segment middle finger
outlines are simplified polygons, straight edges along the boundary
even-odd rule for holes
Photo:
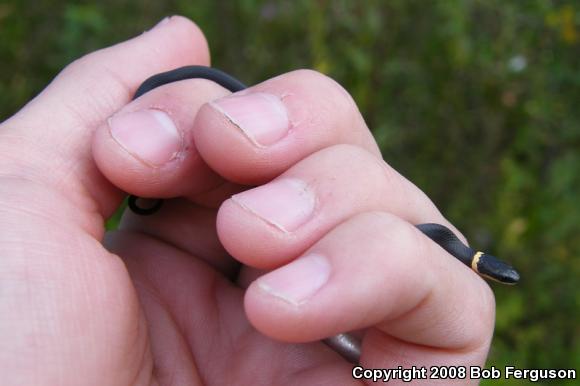
[[[437,222],[457,231],[441,214],[425,194],[384,162],[365,150],[351,145],[336,145],[318,152],[299,162],[273,181],[261,186],[235,195],[223,203],[218,213],[217,227],[220,240],[229,253],[244,264],[258,268],[273,268],[284,264],[302,253],[335,226],[358,213],[377,210],[391,213],[411,223]]]

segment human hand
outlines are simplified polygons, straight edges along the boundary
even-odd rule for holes
[[[45,91],[0,127],[0,251],[0,294],[1,374],[6,385],[270,384],[361,384],[350,376],[352,366],[317,340],[353,329],[363,337],[361,364],[371,369],[439,365],[483,365],[493,332],[494,300],[488,285],[411,225],[434,221],[454,229],[421,191],[382,161],[379,150],[350,96],[335,82],[313,71],[296,71],[276,77],[235,95],[206,80],[189,80],[162,86],[129,103],[134,90],[148,76],[187,64],[209,64],[209,56],[203,34],[185,18],[174,17],[138,38],[84,57],[66,68]],[[140,217],[126,212],[119,230],[104,237],[104,224],[127,192],[144,197],[173,198],[153,217]]]

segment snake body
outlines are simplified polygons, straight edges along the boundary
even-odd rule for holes
[[[519,281],[520,275],[512,266],[489,254],[477,251],[465,245],[450,229],[443,225],[432,223],[415,225],[419,230],[451,255],[460,261],[482,277],[506,284],[515,284]],[[186,66],[152,76],[143,82],[134,95],[133,99],[137,98],[151,90],[166,84],[182,80],[198,78],[210,80],[233,92],[237,92],[246,88],[244,84],[226,73],[211,67],[199,66]],[[360,342],[352,336],[347,334],[340,334],[325,340],[325,343],[351,362],[358,363],[360,356]],[[150,215],[156,212],[162,207],[163,199],[154,199],[153,204],[147,207],[138,206],[138,197],[131,195],[128,200],[128,206],[135,213],[141,215]]]

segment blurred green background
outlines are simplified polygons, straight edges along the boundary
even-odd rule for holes
[[[183,14],[195,20],[206,33],[212,50],[213,64],[251,84],[293,69],[309,67],[330,75],[352,93],[383,151],[384,158],[426,192],[455,224],[478,246],[516,264],[524,278],[518,287],[506,288],[494,284],[497,300],[497,327],[488,366],[513,365],[524,368],[580,368],[580,261],[580,18],[580,1],[503,1],[499,0],[429,1],[267,1],[185,0],[157,1],[103,0],[98,2],[28,1],[11,0],[0,2],[0,119],[6,119],[45,86],[65,64],[85,53],[141,33],[166,15]],[[492,384],[518,384],[522,381],[499,381]]]

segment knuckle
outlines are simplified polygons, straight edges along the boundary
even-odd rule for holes
[[[354,167],[364,175],[365,180],[374,182],[377,192],[381,193],[390,191],[399,192],[406,194],[409,192],[409,182],[398,172],[383,160],[377,157],[368,151],[356,145],[346,144],[340,144],[330,147],[335,151],[341,162],[344,166]]]
[[[360,172],[363,173],[365,180],[371,180],[375,181],[376,177],[382,179],[385,172],[386,165],[383,161],[372,154],[368,151],[361,147],[356,145],[343,143],[333,145],[326,148],[321,151],[322,154],[335,161],[336,164],[346,167],[349,169],[355,169]]]
[[[318,86],[322,86],[325,88],[332,88],[348,94],[344,88],[335,80],[329,76],[318,71],[311,69],[299,69],[292,72],[292,75],[301,79],[304,83]]]
[[[97,85],[103,74],[104,66],[100,65],[102,56],[105,49],[101,49],[87,54],[74,60],[64,67],[63,69],[57,77],[57,79],[68,78],[78,80],[90,81]]]
[[[291,78],[301,84],[309,90],[316,89],[318,95],[325,95],[325,99],[320,100],[331,107],[332,105],[331,111],[335,114],[338,112],[345,111],[351,114],[354,111],[358,113],[358,108],[354,100],[348,91],[338,82],[329,76],[315,70],[309,69],[299,69],[291,73]]]
[[[183,29],[183,33],[189,35],[189,37],[200,38],[205,40],[205,36],[199,26],[194,22],[188,18],[179,15],[169,17],[169,23],[175,23],[179,29]]]
[[[308,106],[304,106],[303,110],[308,118],[304,121],[313,126],[327,131],[329,137],[337,141],[355,143],[373,152],[375,156],[380,156],[381,152],[358,107],[356,102],[347,90],[338,82],[325,74],[309,69],[303,69],[292,72],[290,78],[294,89],[312,101]]]
[[[418,205],[425,206],[424,202],[430,202],[425,196],[419,193],[423,193],[384,161],[360,146],[342,143],[330,146],[318,152],[315,161],[318,165],[325,164],[326,168],[330,170],[342,170],[343,179],[350,179],[353,181],[358,181],[363,180],[372,182],[372,189],[368,189],[369,184],[362,184],[365,188],[366,193],[374,195],[365,198],[369,199],[373,198],[378,202],[384,201],[384,194],[400,196],[406,198],[402,201],[409,202],[413,205]]]
[[[64,67],[59,76],[69,76],[73,74],[84,73],[92,67],[92,61],[97,52],[93,52],[83,56],[74,60]]]
[[[367,162],[368,159],[372,162],[376,162],[376,157],[373,157],[369,152],[362,148],[358,146],[350,144],[340,143],[328,147],[322,150],[322,152],[328,152],[332,154],[336,159],[341,161],[360,162]]]
[[[398,220],[396,232],[398,243],[396,248],[407,253],[409,260],[412,260],[410,254],[422,259],[423,257],[428,255],[429,246],[425,237],[415,226],[401,219]],[[396,233],[394,229],[392,233]]]
[[[389,249],[400,251],[405,254],[412,252],[415,246],[420,245],[423,241],[413,226],[407,223],[395,215],[385,211],[376,210],[359,213],[354,219],[362,224],[373,236],[375,238],[383,240],[383,244],[389,246]]]
[[[366,181],[373,181],[376,185],[378,191],[387,191],[393,189],[386,189],[387,186],[401,186],[401,191],[408,182],[403,176],[383,160],[377,157],[365,149],[359,146],[351,144],[337,144],[327,148],[326,151],[332,152],[337,162],[350,168],[355,168],[362,173]]]
[[[187,46],[182,48],[186,50],[194,47],[198,48],[197,55],[203,54],[198,59],[201,63],[205,63],[209,64],[210,60],[209,55],[209,46],[206,38],[200,27],[194,22],[188,18],[177,15],[169,17],[168,22],[174,25],[173,32],[177,35],[174,39],[177,41],[186,42]]]
[[[359,201],[379,202],[384,199],[380,197],[391,190],[388,186],[389,179],[385,177],[385,169],[389,167],[383,161],[366,150],[358,146],[350,144],[335,144],[317,152],[313,160],[322,169],[339,171],[340,181],[360,182],[356,186],[352,186],[352,190],[359,191],[361,195]],[[333,179],[337,174],[333,173],[328,176]]]
[[[366,226],[370,232],[378,234],[383,235],[387,232],[392,230],[397,227],[397,221],[396,216],[384,211],[375,210],[373,211],[369,211],[358,213],[354,216],[353,220],[357,222],[362,226]]]
[[[448,331],[450,342],[459,349],[466,350],[480,350],[485,348],[489,345],[493,332],[495,320],[495,300],[493,292],[487,282],[476,277],[460,276],[451,277],[443,283],[438,275],[448,262],[441,262],[437,269],[427,269],[418,274],[413,273],[422,259],[431,259],[434,246],[431,241],[412,225],[389,212],[381,211],[366,211],[354,215],[351,220],[356,229],[364,230],[365,239],[374,240],[380,240],[381,253],[397,255],[398,259],[381,259],[379,263],[388,265],[388,269],[415,276],[423,282],[429,282],[424,286],[429,289],[423,299],[431,299],[427,302],[418,302],[428,308],[427,304],[435,305],[443,303],[453,302],[445,313],[434,312],[430,327]],[[455,303],[450,299],[456,299]]]

